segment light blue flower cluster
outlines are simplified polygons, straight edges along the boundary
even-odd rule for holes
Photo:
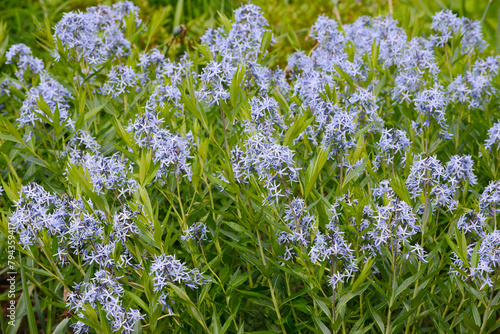
[[[437,33],[430,36],[430,40],[432,44],[438,47],[443,47],[456,35],[460,32],[461,34],[461,41],[460,39],[462,53],[466,53],[474,51],[474,49],[481,51],[485,49],[486,45],[485,41],[483,39],[482,29],[479,21],[472,20],[468,18],[460,18],[450,10],[442,10],[441,12],[437,13],[433,16],[432,29]]]
[[[184,235],[181,238],[181,240],[193,241],[197,243],[209,242],[208,235],[210,233],[205,223],[200,222],[190,225],[187,230],[184,231]]]
[[[293,246],[295,245],[307,247],[311,242],[311,238],[316,220],[314,216],[308,215],[305,211],[305,201],[300,198],[295,198],[286,206],[285,215],[283,218],[288,228],[292,232],[287,232],[283,231],[279,232],[279,236],[278,241],[280,244],[285,246],[284,260],[292,260],[296,255],[293,251]]]
[[[362,236],[363,243],[361,246],[362,251],[374,256],[378,255],[382,251],[381,247],[387,247],[391,253],[400,254],[404,246],[407,244],[411,245],[411,238],[421,231],[420,221],[410,205],[398,197],[390,185],[389,181],[385,180],[380,182],[379,187],[374,189],[372,194],[375,200],[385,198],[384,204],[376,204],[375,207],[368,206],[364,208],[364,218],[359,228],[360,232],[367,230],[365,235]],[[424,253],[419,250],[418,254],[423,258]],[[417,246],[412,245],[414,251]]]
[[[473,210],[469,210],[460,217],[456,224],[457,229],[466,234],[468,242],[467,249],[467,262],[457,254],[453,252],[452,257],[453,264],[450,269],[450,273],[468,280],[472,280],[478,283],[481,289],[487,286],[492,287],[494,283],[493,279],[500,268],[500,230],[497,229],[497,216],[500,212],[500,181],[491,181],[482,193],[478,203],[479,213]],[[472,257],[479,243],[479,248],[477,251],[478,260],[474,262]],[[488,226],[488,221],[493,221],[494,229]]]
[[[402,156],[401,165],[404,165],[406,162],[406,155],[411,145],[411,141],[409,140],[405,131],[392,128],[389,129],[383,129],[378,143],[377,144],[377,148],[379,152],[375,157],[373,162],[375,170],[379,168],[382,161],[387,165],[395,165],[396,163],[395,158],[398,153]]]
[[[151,272],[153,276],[155,291],[162,291],[168,284],[168,282],[178,284],[185,285],[193,289],[196,289],[200,286],[207,283],[197,269],[188,269],[182,261],[177,259],[172,255],[164,255],[164,254],[154,258],[156,259],[151,264]]]
[[[104,95],[110,95],[114,97],[118,97],[125,93],[129,93],[129,87],[134,87],[138,84],[138,79],[137,75],[134,71],[130,66],[121,65],[117,65],[112,68],[108,75],[107,80],[103,85],[101,89]]]
[[[52,115],[58,110],[59,114],[59,118],[62,123],[66,122],[66,126],[74,130],[74,123],[69,117],[70,102],[73,98],[70,92],[56,80],[50,77],[48,73],[41,73],[39,85],[31,88],[26,94],[26,98],[23,102],[21,109],[20,108],[19,126],[24,126],[29,125],[34,126],[39,121],[46,123],[43,118],[54,121],[56,120],[40,108],[39,101],[45,102],[48,106]]]
[[[127,56],[130,52],[131,43],[126,39],[125,32],[125,20],[127,16],[134,15],[136,26],[140,25],[141,22],[138,16],[139,9],[130,1],[124,1],[111,6],[98,6],[88,8],[85,13],[77,12],[66,12],[54,29],[55,37],[60,41],[65,52],[69,53],[70,58],[74,56],[75,61],[83,60],[88,64],[94,66],[105,62],[111,58]],[[56,43],[56,48],[53,53],[56,61],[60,59],[60,51]]]
[[[99,152],[100,146],[88,132],[80,130],[76,135],[72,137],[68,144],[66,151],[69,156],[69,163],[74,165],[81,166],[90,177],[95,193],[100,194],[109,191],[117,192],[117,197],[124,197],[133,193],[138,186],[137,181],[129,177],[133,169],[133,164],[124,160],[121,153],[115,153],[111,156],[104,156]]]
[[[67,307],[75,312],[78,317],[84,318],[82,311],[85,311],[85,306],[90,307],[96,310],[102,309],[105,313],[108,321],[113,332],[120,332],[126,334],[130,334],[134,332],[135,326],[145,315],[141,315],[140,311],[136,309],[127,309],[123,306],[124,294],[124,290],[122,286],[118,281],[119,277],[114,277],[109,273],[104,270],[98,270],[95,274],[91,282],[84,282],[76,284],[73,288],[74,292],[68,294],[67,301]],[[72,325],[74,333],[88,333],[91,328],[82,321],[78,321]]]
[[[244,183],[249,182],[249,178],[256,174],[259,180],[263,180],[268,193],[263,202],[270,205],[277,202],[279,199],[290,195],[290,191],[287,187],[287,185],[298,181],[298,174],[299,168],[296,167],[293,158],[295,153],[286,146],[281,145],[272,138],[268,137],[264,134],[257,132],[248,138],[244,144],[245,152],[238,147],[233,148],[231,160],[235,181]]]
[[[191,144],[186,138],[176,134],[172,134],[169,130],[159,127],[163,122],[155,112],[146,111],[143,115],[141,115],[127,127],[127,131],[133,135],[138,147],[152,150],[154,162],[160,165],[156,176],[156,180],[162,180],[169,175],[171,169],[175,170],[176,175],[184,174],[191,181],[192,171],[187,159],[191,158],[190,154]]]
[[[497,153],[500,149],[500,122],[496,122],[488,131],[489,138],[485,141],[485,149],[489,151],[493,151],[491,150],[495,148],[495,145]]]
[[[31,49],[24,44],[17,44],[11,46],[6,55],[7,64],[15,63],[17,68],[15,72],[16,77],[22,82],[25,83],[25,74],[28,68],[33,76],[40,74],[44,72],[44,64],[42,60],[33,56]]]

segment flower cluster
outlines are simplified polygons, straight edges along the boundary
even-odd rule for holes
[[[281,245],[285,245],[285,249],[284,260],[292,260],[294,256],[293,249],[293,245],[304,246],[308,246],[311,241],[311,234],[313,230],[315,222],[315,217],[306,213],[305,210],[305,201],[300,198],[295,198],[286,206],[285,215],[283,219],[288,228],[292,232],[284,232],[286,231],[279,232],[279,236],[278,241]]]
[[[479,202],[479,206],[480,210],[492,216],[497,216],[500,212],[500,180],[495,181],[491,181],[484,191],[481,195]]]
[[[138,81],[137,75],[131,67],[122,65],[117,65],[112,68],[108,75],[107,80],[102,87],[102,93],[105,95],[110,95],[114,97],[118,97],[122,94],[129,93],[128,87],[135,87]]]
[[[149,77],[151,70],[154,70],[153,73],[154,74],[153,81],[156,80],[157,76],[161,75],[163,69],[167,64],[167,60],[163,54],[157,49],[152,49],[151,51],[142,53],[139,57],[138,61],[137,66],[141,68],[141,72],[139,75],[140,81],[142,85],[145,85],[152,79]]]
[[[439,125],[443,125],[446,119],[445,116],[445,110],[448,102],[445,93],[444,89],[441,85],[436,83],[433,87],[421,91],[416,93],[414,101],[416,109],[421,115],[424,118],[423,125],[428,127],[431,123],[431,119],[435,119]]]
[[[495,124],[488,130],[488,133],[489,137],[485,142],[485,148],[486,150],[491,151],[494,147],[496,144],[496,151],[500,150],[500,122],[499,122]]]
[[[330,122],[326,123],[323,141],[323,146],[330,148],[330,152],[331,156],[342,155],[347,151],[356,147],[354,136],[357,128],[354,120],[354,116],[341,109],[335,112],[331,118]]]
[[[352,207],[358,204],[358,200],[353,198],[349,193],[336,199],[330,209],[332,216],[326,227],[324,234],[319,231],[315,234],[314,243],[310,249],[309,254],[310,259],[313,263],[320,262],[329,262],[331,267],[331,272],[327,283],[335,289],[340,282],[346,282],[347,279],[354,277],[354,273],[358,270],[357,260],[354,254],[354,251],[341,230],[340,229],[340,218],[343,214],[346,215],[343,209],[345,206]]]
[[[32,75],[40,74],[44,72],[44,64],[42,60],[33,56],[30,48],[23,44],[15,44],[17,45],[12,45],[6,54],[7,64],[14,63],[16,64],[17,69],[15,73],[16,77],[22,82],[26,82],[24,76],[29,67]]]
[[[395,158],[398,153],[402,155],[402,159],[401,163],[403,166],[406,162],[406,155],[411,145],[411,141],[409,140],[405,131],[393,128],[389,129],[383,129],[381,135],[379,142],[377,144],[377,149],[379,150],[379,154],[376,155],[374,161],[374,168],[378,169],[381,161],[388,165],[393,165],[396,163]]]
[[[257,285],[268,278],[257,264],[280,262],[288,274],[305,262],[307,275],[328,276],[327,284],[334,290],[354,277],[360,263],[376,272],[389,263],[402,272],[414,261],[431,262],[443,252],[426,253],[428,236],[456,217],[448,226],[459,231],[461,254],[452,254],[452,273],[486,287],[494,287],[500,264],[500,232],[496,227],[500,206],[500,180],[489,180],[498,176],[498,152],[500,148],[500,123],[489,101],[498,96],[499,57],[480,54],[485,48],[480,23],[443,10],[433,17],[430,37],[409,36],[391,16],[363,17],[341,26],[333,19],[321,15],[309,31],[314,47],[309,51],[299,50],[288,57],[286,70],[268,67],[274,61],[266,49],[276,41],[261,10],[251,3],[235,10],[233,23],[223,19],[226,28],[208,29],[199,44],[174,61],[162,49],[134,50],[126,36],[140,25],[138,8],[128,1],[65,14],[55,28],[55,66],[45,65],[23,44],[13,45],[6,54],[7,63],[13,64],[15,77],[6,75],[0,85],[0,102],[13,101],[14,111],[1,119],[0,138],[9,143],[1,147],[21,152],[2,157],[21,171],[4,184],[7,199],[15,202],[9,221],[25,250],[40,246],[51,251],[55,265],[91,270],[67,297],[67,306],[81,319],[72,325],[75,333],[95,331],[84,319],[92,307],[114,332],[133,333],[144,316],[125,302],[125,290],[131,292],[141,279],[139,296],[130,302],[142,305],[145,294],[152,312],[146,312],[165,328],[171,317],[159,316],[159,303],[168,314],[201,314],[206,308],[202,300],[184,313],[185,296],[178,296],[177,286],[191,298],[204,285],[203,294],[214,292],[202,274],[206,267],[218,278],[216,263],[228,264],[226,258],[208,259],[216,251],[222,256],[220,233],[243,244],[258,239],[261,243],[256,255],[248,254],[243,277],[236,272],[229,283]],[[481,152],[491,151],[493,159],[477,160],[461,132],[467,126],[474,136],[487,135],[466,122],[480,116],[491,126]],[[214,238],[214,247],[203,248],[203,258],[193,256],[194,267],[176,248],[208,243]],[[60,166],[66,166],[47,181],[37,165]],[[265,223],[284,224],[277,230],[252,226],[260,219]],[[59,68],[72,69],[73,80],[56,77]],[[4,134],[11,119],[23,134]],[[241,251],[252,247],[240,246],[231,255],[231,264],[240,260]],[[262,211],[248,219],[242,213],[256,209],[262,199]],[[15,184],[32,180],[39,182],[23,185],[15,200]],[[228,191],[212,192],[214,184],[224,183]],[[391,297],[389,312],[401,304]],[[401,288],[400,279],[392,278],[392,286]],[[388,313],[386,328],[395,328]],[[31,129],[37,140],[25,140]],[[227,301],[234,288],[224,290]],[[25,158],[40,149],[36,159]],[[45,189],[71,194],[61,196]],[[161,230],[153,229],[162,218]],[[181,227],[169,224],[177,219]],[[121,140],[130,147],[119,147]],[[374,284],[362,284],[371,290]],[[112,119],[122,109],[124,114]],[[177,181],[174,194],[170,188]]]
[[[359,269],[356,263],[356,258],[353,250],[336,224],[329,224],[326,228],[325,234],[318,232],[315,236],[314,243],[309,253],[310,258],[312,262],[324,262],[326,261],[331,263],[336,262],[336,270],[331,272],[327,283],[334,288],[336,288],[340,282],[345,282],[350,278],[354,277],[354,273]]]
[[[235,147],[232,151],[231,163],[232,163],[235,180],[239,182],[248,182],[251,176],[256,173],[259,179],[264,181],[264,186],[268,191],[268,196],[264,198],[264,203],[272,204],[277,202],[279,198],[287,196],[290,191],[286,188],[287,182],[298,182],[298,170],[293,159],[294,152],[287,147],[279,144],[277,142],[263,134],[258,132],[248,138],[244,145],[246,151],[242,151],[239,147]]]
[[[30,183],[22,187],[19,193],[19,199],[15,205],[16,209],[11,216],[10,221],[14,231],[18,233],[20,238],[20,243],[25,247],[33,244],[37,239],[40,232],[46,230],[53,234],[64,234],[67,230],[66,219],[72,206],[78,208],[81,204],[77,202],[70,206],[64,205],[67,201],[55,195],[48,192],[42,187],[35,183]]]
[[[210,241],[209,239],[208,241],[208,236],[209,232],[207,227],[204,223],[200,222],[198,222],[188,227],[188,229],[184,231],[184,235],[181,238],[181,240],[187,240],[191,241],[191,240],[197,243],[200,243]]]
[[[191,143],[184,137],[172,133],[166,129],[159,126],[164,122],[155,112],[146,111],[143,115],[139,116],[135,121],[130,123],[126,131],[134,135],[134,139],[140,148],[151,149],[154,157],[154,162],[160,164],[156,177],[157,180],[161,180],[167,176],[172,167],[178,175],[183,174],[191,181],[192,171],[188,161],[190,154]]]
[[[481,51],[486,47],[486,43],[484,42],[480,22],[466,18],[460,18],[453,14],[451,10],[443,10],[434,15],[431,28],[437,33],[430,36],[430,40],[436,47],[444,47],[459,31],[461,34],[461,41],[460,39],[462,53],[466,53],[474,51],[475,48]]]
[[[467,183],[471,186],[477,184],[477,179],[473,169],[473,162],[471,156],[467,155],[453,155],[450,159],[446,164],[443,176],[445,180],[449,181],[452,187],[456,188],[463,183]]]
[[[68,294],[67,303],[67,307],[75,312],[79,317],[84,318],[82,311],[85,311],[85,306],[89,306],[96,310],[101,309],[105,312],[108,321],[113,332],[120,332],[126,334],[134,333],[135,325],[146,315],[142,315],[138,309],[126,309],[123,305],[124,289],[118,280],[122,277],[114,277],[109,273],[104,270],[98,270],[90,282],[77,283],[73,288],[74,292]],[[88,333],[91,328],[82,321],[78,321],[72,325],[74,333]]]
[[[202,274],[196,269],[188,269],[182,261],[175,258],[175,256],[163,254],[159,256],[155,256],[155,258],[151,265],[151,273],[153,277],[154,287],[154,292],[159,292],[168,286],[168,283],[184,285],[192,289],[196,289],[202,285],[208,283],[208,281],[204,280]]]
[[[500,230],[494,230],[493,232],[480,235],[480,239],[475,242],[470,243],[467,247],[467,264],[455,253],[452,254],[453,265],[450,270],[451,274],[464,277],[464,279],[473,280],[480,284],[480,289],[482,289],[486,286],[493,287],[495,281],[491,278],[496,278],[496,274],[500,269]],[[476,242],[480,244],[478,252],[478,260],[476,265],[471,262],[472,255],[476,246]]]
[[[219,54],[225,61],[233,63],[240,63],[248,61],[255,61],[261,52],[260,49],[262,38],[266,30],[265,29],[268,25],[267,21],[263,16],[263,14],[258,6],[250,4],[236,9],[234,13],[235,20],[232,24],[231,30],[228,33],[221,28],[217,29],[208,29],[202,37],[201,41],[208,46],[214,57]]]
[[[474,212],[473,210],[469,210],[463,214],[459,219],[456,224],[457,229],[462,232],[469,234],[467,235],[473,234],[478,236],[483,237],[485,233],[484,229],[486,221],[485,216],[481,213]]]
[[[88,8],[85,13],[77,12],[73,12],[65,13],[63,17],[55,27],[55,36],[60,42],[63,47],[65,52],[74,52],[75,61],[83,60],[90,65],[97,65],[105,62],[110,58],[126,56],[130,53],[131,42],[126,39],[125,32],[125,18],[130,15],[136,16],[136,25],[140,25],[140,21],[137,17],[139,9],[130,1],[124,1],[111,6],[98,6]],[[56,60],[60,59],[60,51],[57,47],[54,51],[54,56]]]
[[[31,88],[26,94],[26,98],[23,102],[18,120],[21,127],[28,125],[34,126],[38,120],[45,124],[45,119],[52,119],[51,115],[47,115],[40,106],[41,102],[45,103],[49,108],[53,116],[58,109],[59,119],[64,125],[65,121],[70,130],[74,128],[74,122],[70,119],[68,114],[70,106],[69,102],[73,98],[69,91],[56,80],[50,77],[47,73],[42,73],[39,85]]]
[[[463,75],[461,74],[457,75],[447,88],[447,92],[449,95],[449,100],[455,102],[463,104],[468,104],[468,108],[480,108],[484,103],[484,101],[489,99],[490,97],[498,95],[498,91],[492,84],[493,77],[498,73],[499,65],[499,61],[498,57],[491,56],[484,59],[478,59],[474,65],[472,71],[468,71]]]
[[[75,165],[83,167],[90,177],[94,191],[99,194],[105,191],[112,191],[117,192],[117,197],[122,197],[132,194],[136,189],[138,184],[135,180],[130,178],[128,173],[132,173],[133,165],[124,160],[121,153],[115,153],[111,156],[104,156],[99,152],[100,146],[87,132],[80,131],[68,142],[67,153],[69,156],[69,163]]]
[[[206,46],[212,55],[211,59],[207,59],[207,64],[196,78],[201,87],[195,92],[199,100],[204,101],[212,105],[218,105],[220,101],[226,101],[230,98],[229,89],[234,75],[238,69],[245,65],[247,70],[241,88],[257,85],[262,93],[268,92],[274,87],[280,90],[288,90],[289,86],[286,80],[284,71],[279,69],[274,70],[262,65],[258,60],[267,54],[260,48],[266,33],[270,33],[266,28],[268,24],[259,7],[249,4],[236,9],[234,13],[235,20],[228,32],[221,28],[217,29],[208,29],[201,38],[202,45]],[[270,44],[274,43],[275,39],[270,35]]]
[[[16,207],[10,219],[13,228],[20,236],[20,242],[26,248],[38,241],[41,233],[46,233],[57,237],[59,246],[58,251],[54,256],[61,265],[67,265],[69,254],[82,255],[84,263],[90,264],[95,263],[102,267],[137,267],[133,262],[133,258],[127,248],[122,248],[120,252],[115,253],[115,247],[120,241],[124,243],[130,237],[141,233],[134,220],[139,212],[132,212],[127,206],[114,215],[111,229],[107,229],[109,234],[106,238],[105,226],[108,225],[107,218],[104,212],[93,208],[92,202],[81,199],[77,200],[69,196],[60,197],[47,191],[35,182],[22,187]]]
[[[404,244],[411,244],[411,237],[422,231],[418,219],[411,206],[397,196],[387,180],[380,182],[379,188],[374,188],[373,195],[375,199],[385,196],[388,200],[385,205],[379,205],[378,203],[374,209],[370,207],[365,208],[364,213],[365,218],[360,227],[361,231],[372,225],[362,238],[366,242],[360,247],[364,252],[368,252],[373,256],[380,254],[382,246],[387,247],[393,254],[400,254]]]
[[[261,97],[254,97],[248,102],[250,103],[251,119],[250,124],[252,124],[257,132],[265,134],[270,134],[275,132],[275,126],[279,129],[287,129],[283,119],[283,116],[279,114],[280,110],[277,102],[274,98],[267,96]]]
[[[439,183],[444,173],[444,169],[439,160],[434,156],[429,156],[427,157],[420,155],[414,157],[413,164],[406,182],[406,185],[411,196],[414,198],[427,191],[427,187],[431,186],[431,187]]]

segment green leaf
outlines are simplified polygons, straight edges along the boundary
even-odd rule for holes
[[[286,146],[290,146],[295,138],[301,134],[313,121],[314,117],[307,118],[307,117],[306,113],[298,119],[288,128],[283,141],[283,145]]]
[[[266,53],[267,50],[272,40],[273,35],[273,31],[271,30],[266,30],[261,38],[261,44],[260,53],[258,59],[259,62],[261,62]]]
[[[234,288],[235,288],[242,284],[252,275],[253,271],[242,273],[238,272],[240,271],[238,269],[233,275],[231,279],[228,284],[229,287]]]
[[[210,328],[209,327],[210,333],[217,334],[221,334],[222,330],[221,325],[219,318],[216,313],[215,309],[214,308],[212,315],[212,322]]]
[[[290,25],[287,25],[286,29],[287,31],[287,38],[291,46],[297,51],[301,49],[300,43],[296,33]]]
[[[356,86],[354,82],[350,76],[341,69],[339,65],[335,65],[335,70],[338,72],[342,79],[346,80],[345,81],[350,87],[355,88],[356,88]]]
[[[242,85],[241,85],[245,76],[246,66],[244,65],[240,65],[242,66],[238,66],[238,68],[234,74],[233,79],[230,86],[230,96],[231,106],[236,107],[238,103],[240,90],[242,90]],[[232,117],[230,117],[231,123],[232,121]]]
[[[377,96],[379,95],[382,89],[385,85],[387,77],[385,73],[384,72],[384,76],[378,81],[376,86],[374,90],[374,95]]]
[[[67,319],[62,320],[57,326],[54,330],[52,334],[61,334],[65,333],[65,331],[69,321],[70,321],[70,318],[65,318]]]
[[[147,313],[150,314],[150,310],[148,306],[146,304],[139,296],[134,293],[127,290],[125,290],[125,295],[126,295],[130,298]]]
[[[106,105],[105,103],[97,107],[90,110],[84,114],[84,121],[86,121],[97,114],[99,111],[103,109]]]
[[[467,266],[467,258],[463,256],[463,254],[461,250],[451,241],[447,235],[445,235],[445,238],[448,244],[454,253],[461,259],[465,266],[466,264]]]
[[[312,161],[306,171],[304,197],[307,198],[312,189],[315,185],[320,172],[325,164],[328,158],[329,154],[329,149],[322,147],[315,158]]]
[[[351,292],[354,292],[366,279],[370,274],[371,272],[374,261],[374,260],[375,259],[372,258],[368,259],[359,275],[352,285],[351,288]]]
[[[175,12],[173,24],[173,27],[179,26],[181,24],[182,16],[183,12],[184,2],[183,0],[177,0],[177,3],[175,7]]]
[[[323,334],[331,334],[331,332],[325,324],[315,315],[313,315],[313,320],[315,323],[318,328],[319,326],[319,328]]]
[[[132,148],[135,146],[132,141],[128,132],[126,132],[121,123],[116,117],[112,117],[114,118],[111,118],[111,122],[118,135],[124,140],[127,146],[127,147]]]
[[[405,290],[422,275],[424,273],[423,269],[416,274],[408,278],[399,286],[398,286],[394,296],[394,299],[403,291]]]
[[[372,306],[369,300],[368,299],[367,303],[369,307],[371,315],[372,315],[375,320],[376,323],[380,330],[380,333],[385,333],[385,327],[384,322],[381,317],[378,310],[377,310],[373,307]]]
[[[219,16],[219,19],[224,26],[227,31],[231,30],[232,26],[231,22],[227,16],[226,16],[222,13],[218,11],[217,12]]]
[[[325,314],[328,318],[332,319],[332,312],[330,308],[324,300],[321,300],[325,298],[321,298],[315,295],[312,291],[308,291],[308,294],[312,297],[315,302]],[[331,305],[331,300],[330,303]]]
[[[351,170],[347,175],[343,182],[342,188],[346,187],[344,186],[346,185],[362,171],[365,169],[367,159],[363,159],[363,162],[358,166],[354,169]]]
[[[26,280],[24,272],[24,264],[22,260],[21,254],[19,254],[18,258],[19,258],[21,278],[22,284],[23,292],[26,296],[25,301],[25,305],[27,314],[29,331],[30,331],[30,334],[38,334],[38,331],[33,309],[29,295],[30,295],[28,287],[26,283]]]
[[[187,304],[188,308],[187,309],[190,314],[195,317],[196,320],[207,330],[207,326],[202,315],[199,310],[191,300],[186,293],[186,292],[174,284],[168,282],[169,287],[173,290],[178,297]]]

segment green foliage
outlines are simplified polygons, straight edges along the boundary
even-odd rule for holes
[[[101,210],[108,220],[104,234],[109,238],[113,217],[125,207],[140,213],[133,219],[140,231],[119,247],[128,249],[138,268],[114,272],[124,287],[123,307],[138,310],[146,317],[135,326],[134,333],[493,333],[500,328],[498,305],[500,299],[499,286],[485,287],[449,274],[454,252],[468,268],[478,264],[479,243],[468,256],[469,236],[454,228],[461,214],[476,206],[484,187],[500,176],[498,152],[489,152],[482,147],[487,131],[500,116],[496,97],[485,101],[485,110],[470,110],[463,105],[448,109],[452,139],[444,142],[433,133],[420,135],[410,128],[415,112],[407,104],[387,105],[380,112],[390,125],[407,131],[414,142],[405,164],[392,171],[384,165],[377,171],[372,164],[377,141],[368,124],[353,135],[357,147],[347,157],[362,164],[348,171],[342,169],[342,160],[331,158],[331,151],[305,139],[298,144],[295,140],[316,120],[310,109],[299,116],[291,111],[295,96],[275,90],[269,93],[277,102],[287,128],[279,144],[296,152],[294,159],[301,170],[299,180],[290,186],[290,197],[278,204],[262,205],[267,194],[262,180],[253,175],[247,182],[238,182],[231,160],[232,149],[249,138],[240,125],[251,119],[250,100],[259,92],[245,83],[250,68],[242,63],[233,76],[228,99],[213,107],[198,98],[196,83],[189,73],[179,86],[181,110],[168,103],[158,110],[166,129],[183,137],[192,136],[190,156],[191,180],[173,171],[156,183],[161,167],[152,149],[140,147],[126,127],[142,113],[154,88],[150,82],[139,92],[132,91],[117,98],[106,97],[96,89],[105,82],[113,64],[137,66],[140,53],[156,47],[172,60],[187,52],[199,74],[213,55],[198,41],[207,26],[231,27],[232,11],[240,3],[208,0],[137,1],[146,30],[134,26],[132,20],[127,20],[127,35],[133,46],[129,57],[104,63],[83,86],[73,78],[87,66],[64,51],[52,28],[65,11],[83,9],[96,1],[6,1],[0,16],[0,84],[7,78],[20,85],[0,97],[3,107],[0,117],[0,159],[1,193],[0,260],[3,275],[16,267],[16,322],[9,325],[3,308],[0,325],[3,333],[71,333],[70,325],[79,320],[89,326],[92,333],[112,333],[106,310],[85,304],[82,315],[67,313],[67,295],[75,291],[75,283],[91,281],[99,267],[96,263],[86,264],[82,255],[68,255],[69,264],[62,266],[54,259],[60,245],[54,235],[41,231],[35,244],[25,248],[16,240],[16,258],[9,257],[9,221],[23,185],[34,182],[60,197],[82,198],[90,211]],[[285,68],[288,55],[299,49],[307,52],[315,47],[308,30],[320,14],[328,14],[341,23],[348,23],[363,15],[388,14],[389,4],[372,1],[318,1],[313,3],[294,1],[256,1],[268,19],[278,43],[271,45],[271,33],[264,35],[258,63]],[[295,246],[295,261],[283,260],[284,246],[278,241],[281,232],[291,232],[283,218],[293,196],[306,199],[306,212],[317,217],[314,228],[323,230],[333,216],[329,209],[341,195],[359,199],[358,205],[341,204],[341,230],[351,242],[359,269],[355,275],[332,290],[326,278],[337,270],[328,263],[313,263],[304,247]],[[359,230],[365,205],[373,204],[372,189],[388,178],[396,195],[416,211],[423,204],[421,244],[428,251],[427,262],[405,260],[405,253],[396,256],[388,246],[377,257],[369,256],[360,249],[367,230]],[[479,187],[458,191],[459,208],[451,213],[431,209],[425,195],[412,199],[405,183],[415,155],[422,152],[446,161],[454,154],[470,154],[474,160]],[[59,108],[53,109],[42,99],[37,100],[41,122],[31,128],[19,126],[20,110],[28,89],[40,83],[38,76],[25,83],[15,78],[13,65],[4,63],[8,46],[20,42],[32,47],[34,56],[44,59],[46,68],[72,95],[69,118],[64,118]],[[130,197],[120,197],[116,191],[96,192],[89,169],[69,162],[65,153],[75,132],[66,126],[72,120],[76,129],[92,132],[101,146],[100,153],[109,157],[115,154],[132,166],[127,176],[138,183]],[[499,4],[469,2],[393,1],[394,15],[411,37],[428,34],[432,14],[448,5],[462,16],[482,20],[489,54],[500,53]],[[163,254],[174,255],[192,269],[197,269],[209,282],[193,290],[169,280],[167,287],[174,311],[162,308],[151,272],[152,260]],[[460,58],[451,45],[441,55],[438,66],[449,69],[450,77],[463,72],[477,57],[474,53]],[[339,67],[338,88],[325,89],[325,99],[338,100],[337,94],[362,87]],[[372,71],[384,72],[373,89],[374,95],[388,100],[385,90],[395,82],[391,71],[377,69],[377,51],[374,46]],[[185,230],[199,221],[208,226],[210,243],[182,239]],[[187,29],[185,38],[177,38],[173,29],[183,23]],[[54,63],[49,53],[57,45],[62,59]],[[2,303],[12,299],[7,291],[0,291]],[[116,248],[112,257],[119,259],[121,249]],[[500,88],[497,75],[493,86]]]

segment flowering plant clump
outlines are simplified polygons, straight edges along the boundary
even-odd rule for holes
[[[395,15],[361,16],[348,23],[320,14],[308,30],[308,43],[302,43],[292,30],[286,34],[296,50],[288,54],[262,9],[254,4],[240,5],[230,18],[220,13],[220,24],[205,31],[193,44],[186,43],[180,57],[170,54],[172,44],[182,43],[189,29],[180,25],[163,45],[151,44],[162,16],[155,14],[150,22],[133,2],[125,1],[65,13],[55,25],[41,28],[39,39],[45,54],[22,44],[0,46],[0,178],[1,240],[0,255],[7,272],[20,272],[10,299],[15,300],[17,318],[0,324],[4,333],[16,333],[26,326],[30,333],[417,333],[492,333],[499,329],[500,216],[500,58],[486,41],[482,22],[443,9],[415,28],[399,22]]]

